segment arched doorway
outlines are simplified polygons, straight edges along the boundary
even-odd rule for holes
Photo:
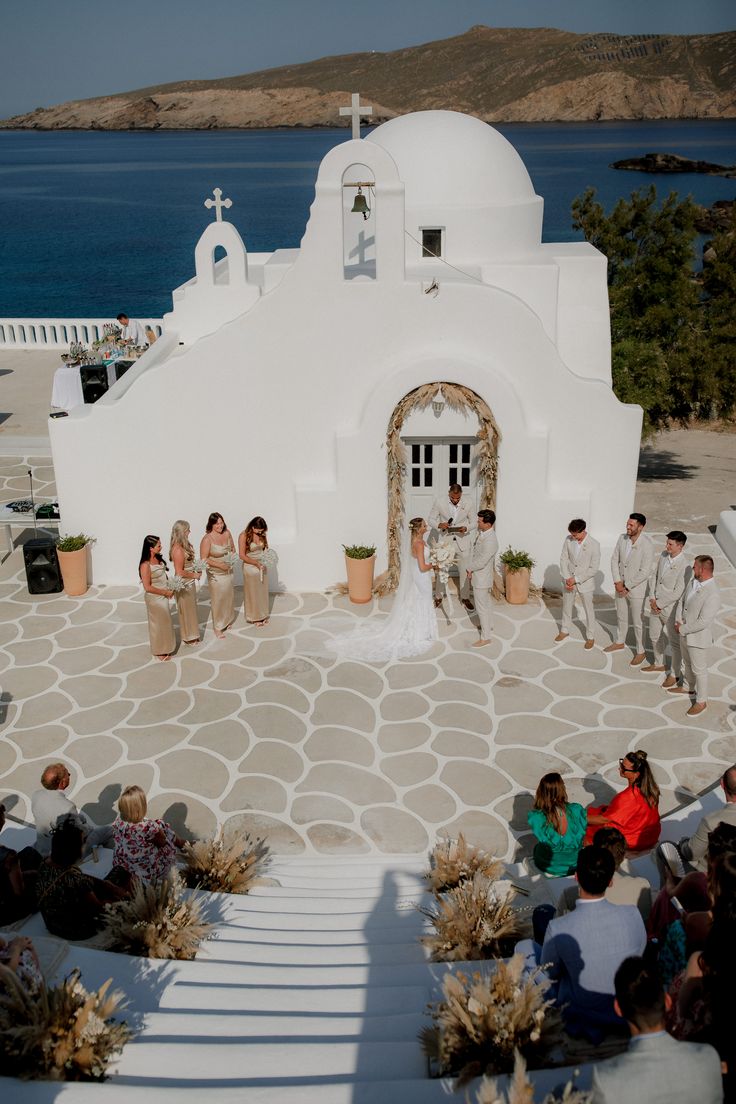
[[[427,410],[441,388],[445,403],[451,410],[474,413],[478,423],[477,444],[474,451],[475,475],[479,488],[479,508],[495,508],[497,476],[497,458],[500,433],[490,409],[483,399],[471,390],[458,384],[444,381],[436,381],[421,386],[405,395],[393,410],[389,423],[386,446],[387,450],[388,510],[387,542],[388,546],[388,569],[382,581],[381,591],[387,593],[397,586],[401,568],[400,559],[401,535],[406,519],[406,489],[407,475],[412,464],[412,457],[402,439],[402,431],[406,420],[412,412]],[[456,458],[461,460],[462,454],[456,453]]]

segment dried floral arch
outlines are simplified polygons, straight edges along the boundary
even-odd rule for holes
[[[401,568],[400,559],[401,537],[406,518],[405,488],[408,458],[406,448],[401,439],[401,433],[406,419],[411,413],[426,410],[441,386],[446,405],[453,410],[463,412],[471,411],[478,419],[478,478],[482,486],[481,508],[495,508],[497,477],[497,458],[500,433],[492,413],[486,402],[470,389],[458,384],[444,381],[436,381],[421,386],[405,395],[394,409],[389,422],[386,446],[387,453],[388,503],[387,541],[388,547],[388,570],[380,579],[380,593],[387,593],[395,589],[398,584]]]

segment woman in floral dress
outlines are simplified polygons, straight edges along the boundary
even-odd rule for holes
[[[136,784],[125,788],[118,801],[119,816],[113,825],[114,866],[122,868],[145,882],[159,881],[166,876],[176,860],[176,849],[184,846],[184,842],[167,823],[159,819],[146,818],[147,802],[144,791]]]

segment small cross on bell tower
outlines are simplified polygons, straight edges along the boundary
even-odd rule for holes
[[[352,120],[352,139],[360,139],[360,119],[363,115],[367,116],[372,115],[373,111],[372,106],[360,105],[360,93],[353,93],[351,96],[351,107],[340,107],[339,112],[340,116],[351,116]]]
[[[218,187],[213,189],[214,199],[207,198],[204,202],[204,206],[209,209],[215,208],[216,221],[222,221],[222,208],[229,209],[232,205],[232,200],[229,198],[222,200],[222,190]]]

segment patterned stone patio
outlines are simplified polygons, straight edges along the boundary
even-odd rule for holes
[[[711,552],[724,601],[712,661],[711,704],[701,717],[686,718],[688,700],[665,694],[660,677],[629,668],[630,651],[604,655],[614,621],[612,601],[600,602],[598,648],[586,653],[579,638],[553,644],[560,601],[496,607],[493,645],[481,651],[469,651],[477,631],[457,602],[440,621],[440,640],[427,655],[413,661],[379,665],[334,661],[316,655],[325,623],[380,615],[390,607],[390,598],[371,610],[330,594],[276,595],[271,623],[264,629],[249,627],[241,614],[224,641],[215,639],[209,626],[199,649],[182,649],[168,665],[151,661],[141,587],[93,588],[82,598],[28,595],[19,548],[0,568],[0,687],[0,795],[12,819],[26,821],[44,763],[62,757],[73,771],[72,797],[99,822],[110,820],[120,788],[135,781],[148,790],[151,811],[194,835],[211,834],[219,824],[240,824],[266,834],[275,852],[422,852],[441,834],[465,834],[510,860],[528,852],[526,815],[538,778],[554,769],[566,776],[571,799],[587,803],[607,798],[619,787],[617,760],[630,748],[645,747],[654,763],[665,812],[709,787],[736,757],[736,576],[708,532],[691,538],[687,553]],[[48,457],[0,456],[0,489],[4,500],[27,493],[27,467],[32,464],[39,494],[53,494],[53,472]],[[208,614],[205,591],[200,604],[202,623]]]

